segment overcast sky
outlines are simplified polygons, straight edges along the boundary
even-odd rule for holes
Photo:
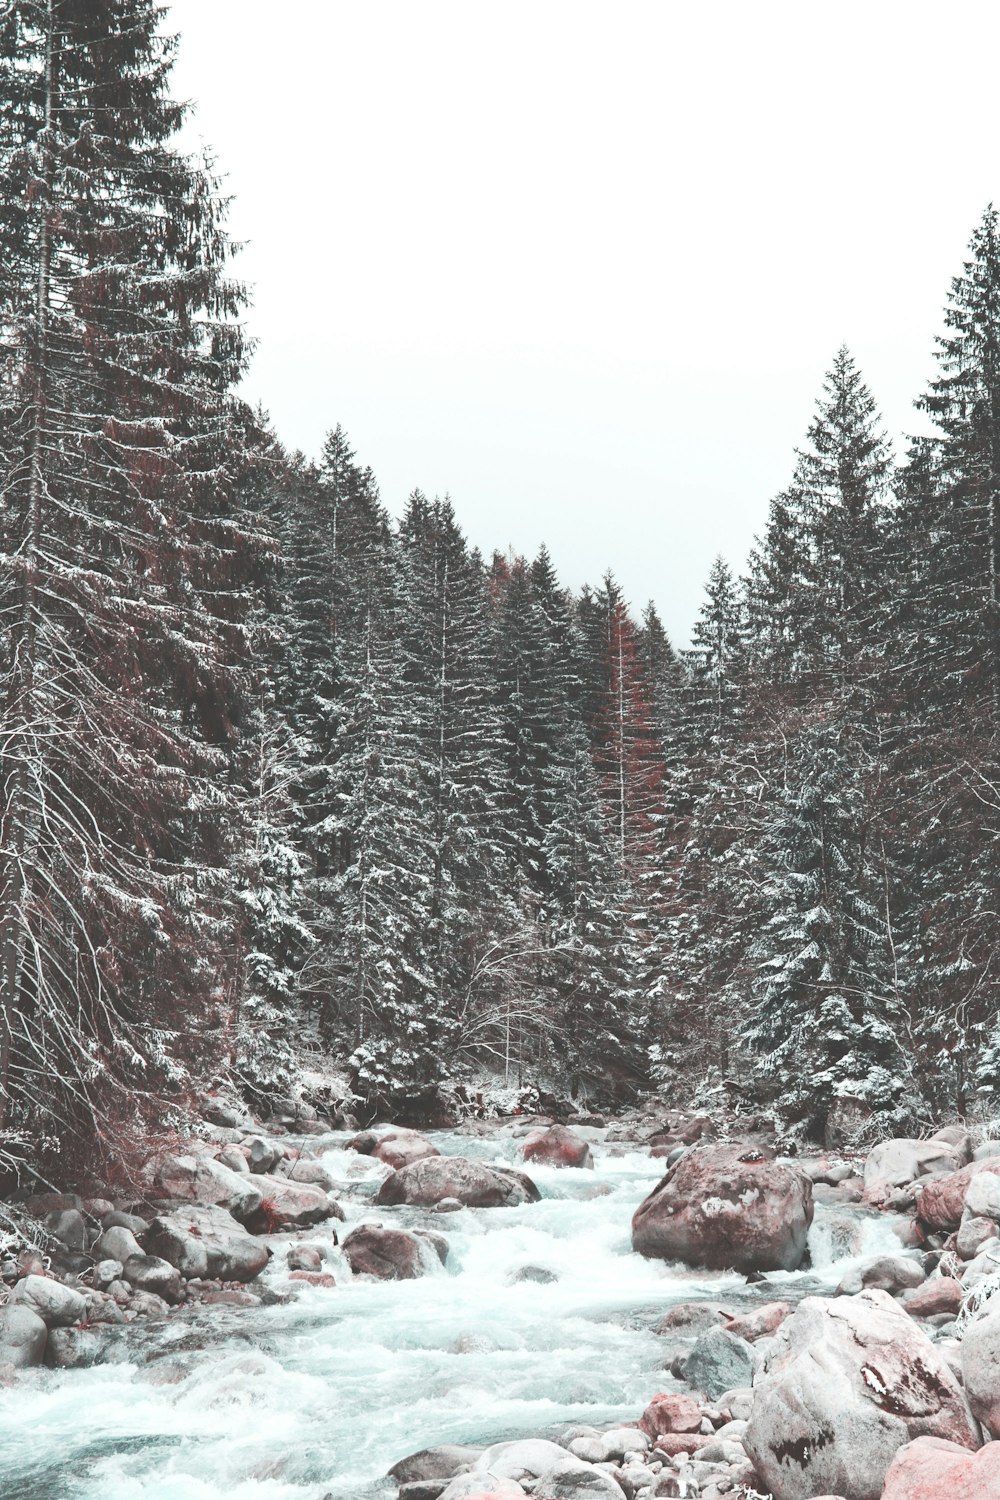
[[[213,149],[234,196],[231,230],[248,243],[238,269],[254,286],[250,328],[260,343],[245,394],[266,405],[285,444],[316,456],[325,432],[339,420],[397,514],[412,487],[450,495],[473,543],[531,553],[545,540],[565,581],[575,587],[612,567],[637,608],[653,596],[674,638],[685,642],[715,552],[740,567],[772,494],[786,484],[825,372],[841,341],[852,349],[895,437],[918,427],[911,400],[925,386],[948,285],[985,204],[1000,193],[996,60],[1000,17],[995,1],[885,0],[716,0],[283,0],[174,0],[171,19],[182,40],[173,89],[197,104],[193,133]]]

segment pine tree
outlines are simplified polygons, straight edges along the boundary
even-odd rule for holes
[[[762,925],[749,955],[755,967],[752,1014],[745,1031],[746,1042],[761,1056],[764,1076],[773,1080],[777,1090],[776,1110],[787,1126],[820,1136],[829,1107],[837,1095],[860,1099],[880,1116],[886,1129],[902,1126],[911,1089],[899,1035],[905,1032],[901,1001],[894,980],[891,948],[884,913],[883,876],[870,843],[871,819],[849,726],[824,717],[804,730],[794,746],[787,787],[777,802],[759,846],[766,860]]]
[[[231,666],[244,650],[243,618],[258,559],[268,544],[241,508],[237,486],[258,434],[228,393],[245,364],[240,287],[226,275],[225,205],[210,171],[177,153],[170,143],[184,112],[166,93],[174,44],[156,33],[162,9],[150,0],[15,0],[0,11],[0,88],[9,105],[0,134],[0,164],[6,188],[0,208],[0,330],[5,372],[0,394],[0,694],[0,1125],[45,1136],[54,1121],[90,1130],[109,1079],[141,1091],[184,1064],[180,1034],[196,1035],[199,1015],[224,1014],[223,949],[234,939],[231,891],[218,832],[230,822],[221,775],[241,708],[242,682]]]

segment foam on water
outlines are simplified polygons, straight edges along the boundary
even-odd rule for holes
[[[666,1266],[631,1253],[630,1222],[633,1209],[657,1181],[662,1166],[643,1152],[604,1147],[593,1131],[596,1170],[530,1169],[543,1201],[512,1209],[464,1210],[447,1215],[376,1208],[370,1199],[387,1170],[378,1162],[344,1150],[344,1137],[330,1138],[323,1162],[348,1192],[342,1199],[349,1221],[432,1227],[450,1240],[449,1265],[418,1281],[381,1283],[352,1277],[340,1253],[334,1255],[335,1290],[306,1287],[292,1304],[260,1309],[212,1309],[174,1317],[148,1340],[149,1362],[68,1372],[32,1372],[0,1396],[0,1494],[4,1500],[342,1500],[379,1494],[387,1467],[409,1451],[438,1442],[487,1442],[578,1422],[630,1420],[669,1378],[661,1368],[664,1348],[651,1329],[669,1304],[691,1296],[727,1297],[743,1290],[742,1278]],[[519,1159],[513,1136],[484,1139],[449,1133],[434,1136],[442,1152],[510,1163]],[[283,1258],[289,1237],[274,1237],[275,1258],[266,1275],[275,1287],[288,1282]],[[553,1283],[512,1280],[525,1266],[552,1272]],[[778,1277],[759,1293],[781,1297],[800,1277]]]

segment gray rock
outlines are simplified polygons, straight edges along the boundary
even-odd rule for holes
[[[92,1283],[94,1287],[105,1292],[111,1284],[122,1277],[123,1267],[121,1262],[115,1259],[107,1258],[100,1261],[95,1265],[92,1276]]]
[[[487,1164],[466,1158],[437,1156],[425,1158],[391,1173],[379,1190],[374,1201],[380,1206],[403,1204],[431,1206],[447,1198],[457,1199],[466,1207],[500,1207],[538,1201],[540,1197],[537,1187],[526,1175],[514,1169]]]
[[[488,1473],[470,1473],[458,1475],[448,1482],[441,1495],[441,1500],[465,1500],[469,1497],[487,1495],[500,1497],[500,1500],[521,1500],[525,1492],[518,1483],[508,1478]]]
[[[49,1333],[45,1321],[29,1306],[8,1305],[0,1309],[0,1364],[10,1365],[17,1369],[35,1367],[43,1363]]]
[[[563,1453],[561,1459],[539,1477],[534,1492],[548,1500],[600,1500],[625,1500],[624,1491],[610,1474],[599,1468],[575,1458],[570,1453]]]
[[[405,1230],[384,1228],[377,1225],[359,1225],[345,1239],[341,1247],[354,1275],[370,1275],[383,1280],[413,1279],[434,1272],[440,1263],[437,1250],[427,1237]]]
[[[966,1330],[961,1349],[962,1368],[965,1390],[973,1412],[994,1438],[1000,1436],[1000,1307],[995,1311],[988,1311],[971,1323]]]
[[[1000,1156],[1000,1140],[984,1141],[980,1146],[975,1149],[973,1153],[973,1160],[977,1161],[989,1159]]]
[[[861,1266],[852,1267],[842,1278],[837,1289],[837,1295],[854,1295],[866,1288],[883,1290],[891,1294],[921,1285],[926,1278],[922,1265],[918,1260],[902,1255],[881,1255]]]
[[[200,1206],[225,1208],[237,1220],[246,1220],[260,1208],[265,1195],[257,1180],[231,1170],[212,1158],[189,1155],[166,1155],[154,1165],[154,1182],[170,1200],[193,1203]]]
[[[949,1173],[956,1171],[964,1165],[967,1159],[963,1150],[951,1143],[941,1140],[922,1141],[914,1139],[900,1138],[881,1142],[872,1149],[865,1163],[864,1174],[865,1199],[870,1202],[882,1203],[887,1201],[893,1189],[909,1187],[920,1178],[934,1172]]]
[[[133,1287],[142,1291],[154,1293],[169,1303],[178,1302],[181,1290],[181,1276],[178,1269],[160,1256],[141,1254],[129,1257],[123,1265],[123,1278]]]
[[[293,1182],[286,1178],[261,1172],[254,1175],[250,1181],[261,1189],[263,1197],[258,1210],[247,1219],[250,1227],[258,1231],[273,1232],[283,1229],[309,1227],[335,1216],[337,1209],[324,1189],[313,1184]]]
[[[927,1433],[975,1449],[979,1441],[977,1425],[949,1365],[919,1327],[886,1292],[875,1290],[849,1297],[804,1299],[773,1337],[766,1367],[755,1379],[753,1408],[743,1442],[765,1490],[770,1489],[776,1500],[808,1500],[820,1493],[841,1494],[856,1500],[879,1500],[885,1475],[896,1451],[914,1436]]]
[[[281,1165],[280,1170],[289,1181],[311,1185],[329,1193],[335,1189],[337,1185],[334,1178],[321,1163],[305,1157],[298,1157],[290,1160],[286,1159]]]
[[[484,1450],[474,1464],[474,1472],[478,1475],[488,1474],[518,1482],[537,1479],[566,1457],[566,1450],[559,1445],[546,1439],[531,1438],[497,1443]]]
[[[82,1214],[75,1208],[47,1214],[44,1222],[50,1234],[69,1251],[84,1251],[87,1247],[87,1236],[86,1223]]]
[[[967,1261],[972,1260],[987,1241],[997,1236],[997,1224],[992,1220],[980,1217],[970,1217],[962,1221],[957,1232],[955,1247],[960,1259]]]
[[[103,1217],[102,1226],[104,1230],[116,1227],[129,1229],[138,1240],[146,1233],[149,1227],[149,1222],[145,1217],[120,1210],[114,1210]]]
[[[964,1216],[969,1218],[978,1217],[996,1221],[1000,1219],[1000,1174],[985,1171],[972,1178],[966,1193]]]
[[[216,1160],[224,1166],[240,1175],[249,1175],[251,1169],[247,1156],[238,1144],[230,1144],[224,1146],[216,1155]]]
[[[699,1335],[685,1365],[685,1378],[691,1386],[703,1392],[711,1401],[735,1387],[751,1385],[753,1379],[755,1363],[753,1347],[750,1343],[722,1328],[716,1328]]]
[[[246,1282],[254,1279],[266,1266],[269,1256],[267,1248],[223,1210],[192,1205],[161,1216],[151,1224],[148,1242],[150,1252],[163,1258],[187,1278],[208,1277]]]
[[[131,1257],[144,1253],[132,1230],[117,1225],[105,1230],[95,1243],[92,1254],[99,1260],[115,1260],[123,1264]]]
[[[129,1348],[122,1331],[105,1324],[96,1327],[76,1328],[56,1328],[50,1333],[45,1361],[50,1367],[66,1369],[86,1368],[103,1364],[128,1362]]]
[[[157,1320],[165,1318],[169,1315],[170,1307],[166,1300],[155,1293],[139,1289],[133,1289],[129,1299],[129,1310],[146,1319]]]
[[[62,1326],[68,1326],[81,1321],[85,1317],[87,1306],[86,1299],[82,1293],[49,1278],[38,1275],[28,1275],[16,1284],[10,1295],[8,1306],[26,1307],[39,1316],[49,1329]]]
[[[421,1450],[400,1460],[389,1469],[388,1476],[400,1484],[429,1480],[448,1480],[456,1475],[470,1470],[483,1451],[480,1447],[453,1444],[437,1446]]]
[[[249,1171],[254,1174],[271,1174],[282,1159],[284,1154],[282,1147],[275,1142],[257,1136],[251,1138],[245,1143],[249,1150]]]

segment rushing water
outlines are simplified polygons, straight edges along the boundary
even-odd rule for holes
[[[669,1304],[706,1295],[732,1304],[786,1297],[834,1284],[844,1266],[828,1264],[839,1251],[820,1214],[814,1232],[814,1273],[770,1277],[764,1286],[748,1289],[741,1278],[670,1267],[632,1254],[629,1234],[632,1211],[658,1179],[662,1166],[642,1151],[604,1145],[602,1131],[584,1131],[592,1139],[596,1170],[530,1169],[544,1198],[519,1208],[433,1214],[411,1209],[375,1210],[370,1199],[387,1169],[343,1148],[344,1136],[321,1142],[324,1163],[341,1184],[348,1225],[364,1220],[436,1229],[450,1240],[448,1266],[418,1281],[381,1283],[353,1278],[335,1251],[336,1289],[305,1287],[291,1303],[256,1309],[203,1308],[137,1333],[131,1362],[75,1371],[25,1373],[14,1390],[0,1393],[0,1500],[357,1500],[392,1493],[382,1480],[388,1466],[410,1451],[439,1442],[487,1442],[587,1422],[633,1419],[656,1390],[672,1385],[653,1326]],[[443,1132],[433,1138],[443,1153],[516,1163],[517,1140],[508,1132],[486,1140]],[[283,1254],[291,1237],[274,1237],[275,1257],[265,1277],[276,1289],[288,1283]],[[887,1223],[866,1225],[864,1250],[897,1247]],[[513,1279],[525,1266],[555,1273],[555,1282]],[[329,1227],[321,1226],[305,1240],[330,1243]]]

